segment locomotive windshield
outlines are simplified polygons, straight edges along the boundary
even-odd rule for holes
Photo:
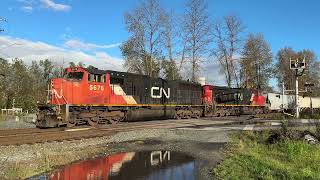
[[[78,81],[82,80],[83,76],[83,72],[70,72],[65,75],[65,79],[72,80],[78,80]]]

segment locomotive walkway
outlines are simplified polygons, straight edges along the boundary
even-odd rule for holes
[[[74,140],[114,135],[119,132],[130,131],[145,129],[162,129],[160,128],[173,129],[198,130],[220,130],[225,131],[248,130],[258,130],[280,128],[282,123],[278,120],[273,120],[254,118],[247,116],[243,116],[239,117],[230,117],[208,118],[195,119],[175,120],[150,121],[138,122],[122,123],[114,125],[98,127],[98,128],[85,126],[74,128],[68,128],[40,129],[35,128],[29,129],[16,129],[0,130],[0,146],[15,145],[30,144],[57,141]],[[315,121],[309,120],[297,120],[289,126],[298,126],[315,123]]]

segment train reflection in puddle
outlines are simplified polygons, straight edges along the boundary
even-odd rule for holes
[[[164,151],[144,151],[140,152],[134,152],[120,153],[94,159],[79,162],[67,165],[50,173],[31,178],[29,179],[40,179],[63,180],[93,180],[100,179],[115,180],[122,179],[120,180],[139,179],[158,179],[162,180],[167,179],[197,179],[197,170],[196,162],[193,157],[176,152]]]

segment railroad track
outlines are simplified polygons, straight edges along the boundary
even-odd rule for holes
[[[0,146],[15,145],[29,144],[49,142],[58,141],[70,140],[74,140],[106,136],[110,136],[120,132],[145,129],[170,128],[197,126],[195,119],[185,119],[183,120],[168,120],[150,121],[123,123],[112,125],[107,126],[103,126],[96,128],[88,126],[82,126],[74,128],[63,128],[41,129],[36,128],[22,129],[14,129],[0,130]],[[214,118],[203,118],[203,120],[210,120],[225,119],[223,118]],[[229,118],[227,119],[232,119],[231,121],[239,120],[239,117]],[[241,117],[245,119],[247,117]],[[226,125],[226,122],[222,123]]]
[[[24,129],[10,129],[0,130],[0,137],[14,135],[32,134],[37,133],[52,132],[63,131],[63,128],[46,129],[32,128],[26,128]]]
[[[67,128],[45,129],[39,129],[35,128],[29,129],[18,129],[4,130],[0,130],[0,146],[16,145],[29,144],[49,142],[57,141],[72,140],[77,140],[81,139],[99,137],[106,136],[110,136],[120,132],[136,130],[145,129],[166,128],[177,127],[181,123],[173,122],[168,121],[162,122],[142,122],[126,123],[104,127],[95,128],[89,127],[72,128],[68,129]]]

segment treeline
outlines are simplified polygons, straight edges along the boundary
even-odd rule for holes
[[[12,108],[13,102],[15,105],[15,107],[23,108],[25,110],[35,110],[37,101],[42,102],[46,102],[48,86],[51,78],[58,77],[62,77],[63,67],[55,66],[53,65],[52,61],[48,60],[34,61],[28,67],[23,60],[19,59],[13,59],[10,63],[6,60],[0,58],[0,74],[2,74],[0,77],[0,108]]]
[[[281,86],[280,83],[284,82],[287,89],[294,89],[294,84],[292,84],[293,72],[289,68],[290,58],[303,57],[305,56],[309,67],[305,74],[300,80],[301,88],[306,83],[313,82],[319,90],[319,66],[315,60],[316,56],[311,50],[304,50],[297,52],[290,48],[284,48],[278,51],[277,55],[273,55],[269,44],[261,33],[251,33],[246,31],[247,29],[241,19],[237,16],[231,15],[216,19],[212,18],[209,12],[208,5],[205,0],[189,0],[184,4],[183,13],[177,14],[171,9],[164,8],[158,0],[144,0],[136,7],[126,12],[124,16],[126,28],[130,35],[128,39],[124,42],[121,48],[125,63],[125,67],[131,72],[148,75],[154,77],[162,77],[170,80],[184,78],[192,81],[196,81],[201,71],[201,63],[205,61],[208,63],[220,63],[220,69],[212,69],[209,71],[218,71],[224,74],[226,84],[230,87],[235,87],[260,88],[268,91],[272,90],[269,82],[271,78],[276,78]],[[187,77],[182,77],[183,71],[187,71]],[[187,66],[187,70],[182,68]]]

